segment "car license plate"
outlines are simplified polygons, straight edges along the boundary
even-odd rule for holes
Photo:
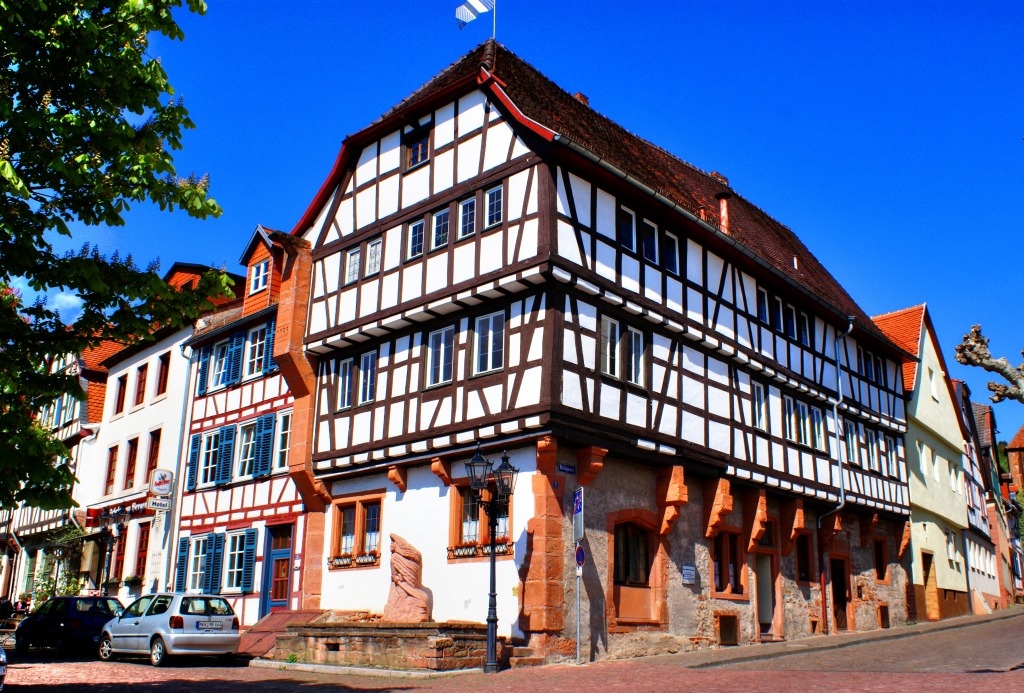
[[[216,621],[198,621],[197,624],[197,628],[201,630],[222,630],[223,626],[222,622]]]

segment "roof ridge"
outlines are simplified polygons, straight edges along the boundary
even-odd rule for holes
[[[924,303],[914,305],[899,309],[871,316],[872,320],[880,318],[890,317],[916,309],[926,310],[927,306],[927,302],[922,302]]]

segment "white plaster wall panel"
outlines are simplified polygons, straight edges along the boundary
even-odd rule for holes
[[[364,282],[360,288],[360,316],[365,317],[377,311],[379,289],[379,280],[370,280]]]
[[[399,286],[398,284],[399,274],[396,272],[383,276],[381,282],[380,305],[381,310],[387,310],[397,305],[399,296]]]
[[[562,387],[562,393],[561,402],[565,405],[580,410],[584,410],[582,393],[578,376],[574,372],[564,370],[561,381]]]
[[[338,305],[338,314],[336,318],[338,323],[344,324],[355,319],[356,315],[358,289],[355,287],[340,292],[340,299]]]
[[[364,410],[355,414],[351,433],[352,445],[359,445],[369,442],[372,429],[371,412]]]
[[[317,427],[316,444],[315,448],[318,453],[326,452],[331,449],[330,438],[330,421],[326,420],[321,420]],[[348,418],[339,418],[334,421],[336,431],[340,428],[341,422],[344,421],[347,430]],[[348,440],[338,437],[338,441]]]
[[[341,199],[336,216],[336,222],[339,234],[343,237],[350,235],[354,232],[355,227],[354,208],[354,203],[351,197]]]
[[[544,327],[537,326],[536,328],[530,344],[530,350],[527,359],[530,362],[536,362],[541,360],[543,348],[543,339]]]
[[[607,383],[603,383],[600,392],[600,399],[599,412],[602,417],[614,419],[618,419],[619,417],[621,398],[622,393],[619,388]]]
[[[241,391],[237,389],[227,392],[227,400],[226,407],[221,409],[221,411],[236,410],[241,407]]]
[[[707,409],[709,413],[722,417],[730,417],[729,396],[727,391],[714,387],[708,387],[707,392]]]
[[[705,445],[705,433],[704,418],[700,416],[684,410],[682,412],[682,437],[686,440],[690,442],[701,446]]]
[[[782,403],[780,390],[776,387],[772,386],[768,388],[767,398],[769,433],[773,436],[778,437],[782,437],[783,433],[782,428]]]
[[[537,212],[537,195],[538,185],[536,181],[538,168],[534,167],[517,173],[509,178],[509,193],[511,202],[510,206],[509,217],[512,220],[520,218],[525,205],[525,213],[529,215]],[[535,180],[530,184],[531,175]],[[529,195],[527,199],[527,190]]]
[[[400,363],[405,361],[409,358],[410,344],[410,339],[408,335],[395,339],[395,350],[393,355],[394,363]]]
[[[436,413],[435,425],[439,427],[448,425],[453,423],[452,416],[452,398],[450,397],[444,397],[439,400]]]
[[[228,492],[220,493],[214,492],[215,500],[214,501],[216,512],[220,513],[227,512],[232,508],[232,494]]]
[[[480,258],[480,274],[486,274],[499,269],[504,266],[502,249],[504,235],[500,233],[495,233],[482,236],[480,240],[481,251]]]
[[[437,400],[425,400],[421,402],[420,411],[420,429],[425,430],[430,427],[431,421],[437,408],[438,404]]]
[[[556,190],[556,211],[560,214],[568,217],[572,217],[568,199],[568,193],[564,183],[562,167],[557,167],[556,174],[557,185]]]
[[[392,437],[398,437],[404,434],[405,412],[405,401],[399,401],[392,404],[388,419],[388,435]]]
[[[616,204],[614,196],[599,188],[596,191],[596,205],[595,226],[598,233],[610,239],[616,239],[615,219],[616,217]]]
[[[733,313],[732,309],[722,305],[719,309],[716,327],[716,331],[729,339],[733,339],[735,335],[733,327]]]
[[[448,253],[440,253],[428,258],[427,265],[426,292],[428,294],[448,287]]]
[[[379,406],[374,408],[373,413],[373,432],[374,440],[382,440],[384,437],[384,427],[386,406]]]
[[[700,285],[704,285],[703,264],[703,250],[700,245],[691,240],[687,240],[685,252],[686,260],[686,279]],[[712,290],[718,289],[714,286]]]
[[[406,208],[420,202],[428,197],[430,193],[430,166],[422,166],[409,173],[405,174],[402,184],[402,207]]]
[[[336,193],[331,195],[328,201],[321,207],[313,224],[307,229],[302,234],[303,239],[312,243],[316,242],[321,231],[324,227],[327,215],[333,204]]]
[[[377,174],[377,143],[374,142],[363,149],[360,153],[355,172],[356,185],[360,186],[374,179]]]
[[[786,472],[794,476],[800,476],[801,471],[800,466],[800,452],[792,448],[788,448],[786,452]]]
[[[591,184],[588,182],[570,173],[569,178],[577,213],[577,221],[582,225],[589,228],[591,225]]]
[[[384,218],[393,214],[399,210],[399,189],[400,175],[393,175],[381,180],[378,185],[378,218]]]
[[[377,202],[376,187],[372,186],[356,194],[356,228],[361,229],[377,220]]]
[[[461,137],[482,127],[484,123],[486,96],[480,91],[475,91],[459,99],[458,105],[459,109],[458,118],[458,132]]]
[[[558,236],[558,249],[559,255],[577,265],[583,266],[579,247],[573,227],[562,219],[557,222]]]
[[[747,444],[751,436],[737,429],[733,429],[733,456],[740,461],[748,461],[747,456]]]
[[[522,237],[520,241],[520,250],[516,260],[520,261],[537,256],[538,238],[538,220],[534,218],[525,221],[522,226]]]
[[[683,345],[683,368],[688,371],[702,375],[704,374],[704,355],[696,349]]]
[[[593,332],[597,331],[597,307],[584,301],[577,301],[577,313],[576,317],[581,328]]]
[[[391,171],[398,169],[400,165],[401,141],[400,131],[395,131],[382,138],[380,142],[379,169],[382,175]]]
[[[767,328],[763,326],[759,328],[760,334],[760,353],[770,359],[774,359],[774,334]]]
[[[686,300],[686,316],[691,320],[698,323],[703,324],[704,320],[703,305],[703,298],[700,292],[692,288],[686,288],[687,295]]]
[[[437,155],[434,159],[434,185],[433,192],[436,194],[453,186],[454,182],[454,150],[450,150]]]
[[[509,352],[507,356],[510,369],[520,366],[520,354],[521,350],[520,346],[521,340],[521,335],[517,333],[509,334]]]
[[[416,299],[422,296],[422,283],[423,267],[422,263],[413,263],[405,266],[402,271],[402,295],[401,299],[403,303],[409,301]]]
[[[454,253],[455,257],[452,269],[453,283],[457,284],[470,279],[475,276],[476,270],[476,246],[472,243],[465,243],[456,247]]]
[[[809,453],[803,453],[800,460],[801,468],[801,476],[811,481],[814,481],[815,472],[814,459]]]
[[[663,408],[661,414],[661,418],[658,429],[663,435],[674,436],[678,435],[677,429],[678,423],[678,407],[667,403]]]
[[[453,141],[455,134],[455,123],[454,102],[450,102],[439,108],[435,112],[434,139],[434,148],[439,148]]]
[[[765,466],[769,465],[769,443],[767,439],[760,436],[755,437],[756,462],[758,465]]]
[[[626,422],[630,425],[646,428],[648,426],[647,415],[650,400],[646,397],[641,397],[627,391],[626,396]]]
[[[740,346],[749,349],[753,348],[754,345],[751,343],[749,335],[751,334],[749,321],[741,314],[737,314],[737,330],[736,339]]]
[[[341,273],[341,252],[339,251],[323,258],[324,289],[328,293],[332,293],[338,290]]]
[[[543,371],[542,367],[538,366],[526,370],[523,374],[522,381],[516,406],[521,407],[531,406],[539,403],[540,399],[541,385],[541,379]]]
[[[523,141],[520,137],[516,137],[512,153],[512,160],[528,154],[532,152]]]
[[[563,341],[563,360],[568,363],[574,364],[578,363],[576,348],[576,340],[569,335]]]
[[[409,401],[409,412],[406,419],[407,423],[407,428],[406,433],[413,433],[418,430],[417,423],[419,420],[419,399],[413,399]]]
[[[582,266],[588,270],[593,270],[593,261],[591,249],[592,243],[591,234],[585,231],[580,231],[580,239],[582,246]]]
[[[683,313],[683,286],[681,282],[673,277],[669,276],[666,283],[667,292],[665,298],[665,303],[667,307],[679,313]]]
[[[651,364],[651,375],[652,391],[660,393],[664,393],[666,388],[666,378],[668,374],[668,370],[662,365],[658,363]]]
[[[703,410],[705,406],[705,389],[702,382],[684,375],[683,380],[683,399],[684,403],[697,408]]]
[[[461,183],[474,177],[479,174],[479,162],[482,144],[482,135],[477,135],[458,144],[457,172],[457,182]]]
[[[512,141],[513,133],[506,121],[489,124],[486,133],[486,142],[485,149],[484,170],[489,170],[505,163],[508,159],[509,152]]]
[[[581,341],[583,353],[583,364],[587,369],[594,370],[596,367],[596,338],[586,335],[581,337]]]
[[[707,359],[707,373],[711,382],[717,383],[723,385],[728,385],[729,381],[729,367],[727,363],[710,356]]]
[[[636,259],[623,255],[621,256],[621,266],[622,270],[619,282],[623,289],[635,293],[639,293],[640,289],[639,282],[639,263]]]
[[[656,268],[645,264],[644,269],[645,277],[644,296],[653,301],[661,304],[663,300],[662,293],[662,273]]]

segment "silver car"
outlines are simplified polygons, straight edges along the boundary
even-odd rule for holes
[[[160,593],[141,597],[126,608],[121,615],[105,623],[100,639],[98,654],[101,660],[109,661],[119,654],[148,654],[153,666],[165,665],[169,655],[236,655],[239,643],[239,622],[227,600],[217,595],[172,593]]]

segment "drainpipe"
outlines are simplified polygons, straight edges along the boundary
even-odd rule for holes
[[[189,404],[192,400],[190,395],[192,366],[192,359],[196,351],[190,347],[188,356],[184,355],[186,347],[182,344],[180,350],[182,357],[187,359],[186,377],[181,416],[181,425],[178,438],[178,444],[174,463],[175,483],[173,492],[175,501],[165,515],[166,526],[164,531],[166,536],[164,590],[170,591],[170,580],[172,560],[176,559],[176,548],[179,531],[176,513],[182,502],[182,492],[183,486],[181,478],[181,458],[190,416]],[[157,591],[154,586],[153,591]]]
[[[842,379],[842,370],[840,366],[838,345],[840,340],[836,339],[834,343],[834,354],[837,370],[837,387],[838,397],[833,403],[834,431],[835,445],[839,470],[839,504],[833,509],[819,516],[817,520],[817,528],[820,536],[823,518],[840,512],[846,504],[846,494],[843,458],[839,428],[840,419],[838,410],[840,405],[844,400],[844,395]],[[819,573],[821,577],[822,617],[822,632],[828,634],[826,587],[826,572],[825,557],[826,553],[819,541]],[[848,316],[848,326],[841,338],[845,344],[846,339],[852,331],[854,323],[854,316]]]

